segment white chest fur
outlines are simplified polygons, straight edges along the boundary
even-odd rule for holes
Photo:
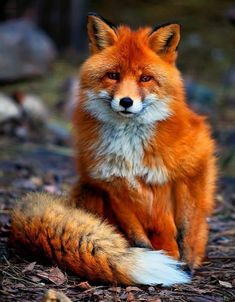
[[[116,123],[113,124],[105,124],[101,127],[99,136],[100,138],[95,149],[99,163],[95,166],[91,172],[91,176],[96,179],[111,181],[116,177],[122,177],[128,180],[132,186],[136,186],[136,177],[140,177],[148,183],[155,184],[164,184],[168,179],[168,175],[166,167],[162,163],[150,168],[143,164],[144,150],[145,146],[148,144],[153,133],[153,129],[152,125],[137,125],[134,123],[125,123],[117,125]]]

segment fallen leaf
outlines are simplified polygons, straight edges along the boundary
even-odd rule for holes
[[[18,283],[13,286],[18,289],[19,288],[25,288],[25,285],[21,283]]]
[[[38,277],[34,276],[33,277],[32,275],[31,280],[36,283],[42,280]]]
[[[92,287],[86,280],[85,282],[81,282],[77,285],[80,289],[85,290],[90,289]]]
[[[42,270],[37,270],[36,275],[42,279],[47,280],[48,280],[48,273],[46,272],[40,271]]]
[[[48,279],[52,282],[57,285],[61,285],[64,284],[67,280],[67,278],[58,267],[54,267],[52,268],[51,268],[48,275]]]
[[[13,293],[14,294],[18,292],[18,289],[14,288],[7,287],[6,290],[8,293]],[[3,289],[5,289],[4,287]]]
[[[31,272],[34,268],[36,264],[36,262],[33,262],[29,264],[23,269],[22,273],[23,271],[23,273],[27,272]]]
[[[43,181],[42,178],[34,176],[32,177],[30,178],[32,179],[30,179],[35,186],[40,187],[43,185]]]
[[[224,287],[228,288],[232,288],[233,287],[231,283],[229,282],[219,280],[219,284]]]
[[[161,302],[162,300],[160,298],[156,297],[157,298],[154,297],[149,299],[148,298],[148,302]]]
[[[127,288],[126,286],[126,290],[127,292],[134,291],[142,291],[140,288],[132,286],[128,286]]]
[[[133,301],[135,301],[135,298],[132,292],[128,292],[127,300],[128,302]]]
[[[45,191],[51,193],[58,193],[58,187],[55,185],[45,185],[44,188]]]
[[[99,296],[103,295],[104,291],[105,290],[100,290],[102,289],[98,290],[95,290],[93,293],[93,295]]]

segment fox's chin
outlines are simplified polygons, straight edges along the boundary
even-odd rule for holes
[[[136,115],[136,114],[131,112],[125,111],[120,111],[116,113],[118,113],[118,114],[126,118],[130,118]]]

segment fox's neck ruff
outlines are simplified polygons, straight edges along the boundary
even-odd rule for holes
[[[142,179],[147,183],[152,184],[163,184],[167,182],[168,178],[167,169],[159,159],[157,162],[157,153],[156,156],[156,166],[153,168],[148,167],[143,163],[145,150],[150,143],[151,145],[151,139],[157,129],[157,124],[145,124],[141,125],[133,121],[135,120],[131,120],[127,123],[102,123],[99,128],[97,135],[98,138],[97,143],[92,146],[95,151],[97,162],[96,166],[91,169],[90,176],[95,179],[108,181],[112,181],[116,178],[124,178],[129,182],[131,186],[136,186],[138,177]]]
[[[80,104],[83,113],[87,116],[97,121],[93,123],[97,137],[96,141],[91,144],[89,149],[95,157],[95,165],[89,168],[89,174],[91,178],[108,182],[112,181],[116,178],[126,179],[132,187],[137,185],[139,178],[150,184],[165,184],[168,180],[168,172],[162,160],[159,155],[154,154],[154,159],[150,160],[155,164],[149,167],[144,164],[145,149],[154,148],[151,142],[153,137],[156,133],[158,127],[158,123],[167,119],[173,114],[169,106],[170,99],[166,99],[158,100],[156,96],[152,94],[148,95],[144,101],[146,107],[142,112],[131,117],[123,117],[117,112],[113,111],[110,105],[111,96],[106,92],[102,91],[98,93],[91,91],[85,91],[84,97],[85,101]]]

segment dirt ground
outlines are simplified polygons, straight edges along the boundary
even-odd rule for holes
[[[57,267],[38,258],[34,255],[29,255],[24,258],[8,247],[7,243],[10,231],[10,210],[23,194],[32,190],[46,190],[52,192],[66,192],[74,179],[73,160],[69,149],[48,144],[42,145],[38,143],[28,143],[20,144],[16,139],[5,139],[1,138],[0,143],[0,228],[0,302],[15,301],[41,301],[46,289],[53,289],[64,293],[73,301],[153,301],[157,302],[164,301],[221,302],[235,301],[235,178],[221,177],[219,182],[216,206],[214,214],[210,219],[210,237],[207,254],[204,264],[195,274],[191,283],[187,285],[164,288],[160,286],[136,286],[122,287],[114,285],[91,284],[86,280],[62,271]],[[52,301],[63,301],[56,298]]]

